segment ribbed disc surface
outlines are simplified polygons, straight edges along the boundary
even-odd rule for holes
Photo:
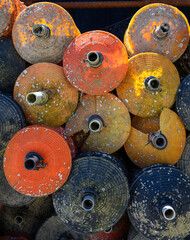
[[[37,3],[27,7],[17,18],[14,25],[12,33],[13,40],[15,47],[20,55],[24,59],[28,62],[32,64],[42,62],[47,62],[58,63],[62,61],[65,50],[69,44],[76,36],[80,35],[80,32],[76,26],[72,18],[68,12],[63,8],[54,3],[43,2]],[[35,24],[42,24],[50,28],[50,36],[44,39],[39,38],[32,34],[32,30]]]
[[[13,91],[14,85],[16,81],[16,80],[20,74],[25,68],[26,66],[25,62],[19,55],[14,47],[12,40],[2,37],[0,39],[0,86],[0,91],[2,91],[12,93]],[[1,18],[0,16],[0,20],[1,22]]]
[[[127,72],[128,58],[127,52],[123,44],[117,37],[110,33],[102,31],[91,31],[81,35],[72,41],[66,50],[64,55],[63,64],[65,75],[71,84],[79,90],[85,93],[90,94],[97,95],[112,91],[113,89],[117,87],[124,78]],[[96,51],[100,52],[103,56],[103,61],[101,65],[97,67],[90,67],[88,62],[86,60],[87,54],[92,51]]]
[[[184,124],[186,128],[186,129],[190,131],[190,73],[182,82],[177,92],[176,99],[176,106],[177,112]]]
[[[124,79],[121,84],[117,88],[117,92],[118,96],[123,102],[127,107],[132,114],[143,117],[151,117],[159,115],[159,114],[164,107],[170,108],[174,103],[177,90],[180,84],[179,74],[176,68],[172,62],[165,57],[155,53],[141,53],[136,55],[129,60],[128,70],[126,75]],[[153,91],[147,90],[144,83],[146,78],[151,76],[156,77],[160,82],[161,85],[159,90]]]
[[[70,230],[70,229],[67,228],[58,216],[51,216],[50,218],[45,221],[38,231],[35,237],[35,240],[48,240],[46,239],[55,240],[63,240],[61,239],[68,240],[88,240],[87,236],[82,235]]]
[[[177,163],[177,165],[176,166],[181,170],[184,172],[186,172],[189,176],[190,174],[190,136],[188,136],[186,140],[186,145],[182,154],[182,155]]]
[[[129,217],[134,227],[142,234],[146,237],[151,239],[168,240],[179,239],[184,238],[189,235],[190,231],[190,201],[189,203],[190,195],[190,178],[185,174],[176,168],[169,165],[163,166],[155,166],[146,168],[139,174],[131,187],[130,192],[130,197],[128,211]],[[175,218],[172,220],[166,220],[162,213],[162,208],[167,205],[172,206],[176,214]]]
[[[154,52],[163,55],[169,59],[173,62],[177,60],[181,56],[185,50],[188,44],[189,38],[189,25],[187,20],[184,14],[176,8],[170,5],[163,4],[159,3],[150,4],[143,7],[133,16],[125,33],[124,38],[124,42],[130,55],[133,56],[139,53],[144,52]],[[169,24],[169,31],[167,35],[162,39],[157,39],[154,34],[155,29],[163,23]]]
[[[21,207],[9,207],[3,206],[0,216],[0,233],[5,235],[6,234],[13,232],[23,232],[31,235],[35,235],[40,226],[45,219],[51,216],[53,211],[53,209],[52,198],[48,196],[48,197],[37,198],[32,202],[31,203]]]
[[[66,226],[67,226],[73,230],[78,232],[90,234],[104,231],[108,229],[112,226],[117,223],[126,210],[129,197],[127,177],[126,171],[118,160],[106,154],[90,152],[80,156],[74,160],[72,170],[68,180],[59,191],[53,194],[53,199],[54,207],[57,213]],[[89,211],[84,210],[81,203],[83,195],[89,192],[95,196],[94,204],[94,208]]]
[[[50,127],[54,127],[59,126],[66,122],[70,117],[73,112],[77,106],[78,100],[78,91],[73,87],[70,84],[66,79],[64,75],[63,68],[55,64],[49,63],[39,63],[31,66],[24,70],[20,75],[17,80],[15,84],[14,91],[14,98],[22,108],[29,123],[34,124],[46,125]],[[37,92],[39,91],[45,91],[48,95],[48,100],[45,104],[41,105],[29,105],[26,99],[28,93]]]
[[[63,137],[54,130],[50,128],[42,126],[33,125],[25,128],[19,131],[11,140],[5,152],[4,159],[4,167],[5,175],[10,185],[17,191],[23,194],[30,196],[44,196],[52,193],[62,186],[67,179],[70,172],[71,164],[71,154],[68,146],[66,142]],[[43,162],[46,164],[46,168],[40,168],[37,170],[28,170],[24,167],[25,157],[30,152],[35,152],[39,154],[44,160]]]
[[[98,151],[108,153],[112,153],[116,151],[123,146],[127,139],[131,128],[131,121],[129,113],[127,109],[123,103],[115,96],[113,94],[107,93],[107,94],[95,96],[89,95],[85,95],[82,99],[76,111],[66,124],[66,131],[68,136],[72,136],[73,140],[77,142],[76,145],[80,146],[80,147],[83,152],[92,151]],[[94,132],[90,130],[88,124],[88,120],[93,116],[97,116],[97,115],[101,117],[104,123],[104,125],[100,131]]]
[[[161,150],[157,149],[150,143],[149,138],[149,133],[146,134],[132,127],[131,126],[131,131],[129,137],[126,142],[124,146],[127,154],[134,163],[141,168],[158,163],[162,163],[175,164],[180,158],[184,149],[186,140],[186,134],[184,126],[180,118],[176,113],[169,109],[165,108],[162,112],[159,119],[159,124],[160,126],[159,131],[166,137],[167,141],[167,146]]]

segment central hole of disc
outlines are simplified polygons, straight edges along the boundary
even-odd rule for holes
[[[90,130],[94,131],[98,131],[100,129],[101,125],[99,122],[93,121],[95,122],[91,122],[90,125]]]
[[[39,35],[43,32],[43,28],[40,26],[36,26],[38,27],[35,27],[33,31],[34,31],[34,33]]]
[[[30,159],[26,161],[25,162],[24,164],[26,169],[29,170],[33,169],[35,166],[35,164],[33,160]]]
[[[83,201],[83,205],[84,209],[89,210],[91,210],[93,207],[93,202],[89,199],[87,199]]]
[[[17,225],[19,225],[23,222],[23,218],[20,216],[16,216],[14,220]]]
[[[88,54],[88,59],[92,62],[93,62],[97,61],[98,57],[97,53],[96,52],[92,52]]]
[[[160,84],[158,80],[154,79],[155,80],[151,80],[150,84],[152,88],[157,89],[158,88]]]
[[[156,140],[156,142],[157,146],[161,147],[164,146],[165,142],[164,138],[160,137],[159,136]]]
[[[28,94],[27,97],[27,102],[30,103],[35,103],[36,102],[36,98],[35,94]]]
[[[169,24],[165,23],[161,25],[161,29],[163,33],[167,33],[168,32],[170,27],[169,28]]]
[[[165,211],[165,217],[168,219],[173,219],[175,215],[174,211],[171,209],[169,209]]]

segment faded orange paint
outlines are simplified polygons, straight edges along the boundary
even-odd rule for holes
[[[152,146],[148,139],[148,133],[143,133],[142,131],[138,130],[131,126],[131,131],[129,137],[126,142],[124,146],[126,152],[130,159],[138,166],[142,168],[151,165],[158,163],[163,163],[170,164],[174,165],[180,158],[182,153],[185,146],[186,138],[186,132],[183,124],[181,120],[177,114],[170,109],[164,108],[160,116],[159,122],[160,128],[159,126],[159,131],[164,134],[168,142],[166,148],[159,150]]]
[[[136,13],[132,18],[126,31],[124,37],[124,43],[130,56],[133,56],[139,53],[144,52],[154,52],[163,55],[169,59],[173,62],[177,60],[184,52],[187,47],[189,40],[189,24],[184,14],[176,8],[172,6],[164,4],[158,3],[154,3],[145,6],[140,9]],[[169,24],[170,28],[167,36],[162,39],[155,38],[154,30],[163,23]]]
[[[74,111],[77,106],[78,102],[78,91],[73,87],[70,84],[66,79],[64,75],[63,68],[55,64],[49,63],[39,63],[31,66],[24,70],[20,75],[15,83],[14,90],[14,98],[16,102],[20,105],[25,114],[26,118],[29,123],[34,124],[46,125],[52,127],[60,126],[66,122]],[[45,104],[41,105],[29,105],[26,99],[27,94],[32,92],[43,91],[43,90],[48,93],[49,99]]]
[[[56,4],[48,2],[42,2],[33,4],[25,9],[18,17],[15,22],[12,35],[14,45],[21,57],[32,64],[42,62],[46,62],[59,63],[63,58],[64,53],[66,48],[72,40],[76,37],[80,35],[80,32],[76,26],[72,18],[68,12],[63,8]],[[42,24],[50,28],[50,33],[49,37],[45,38],[40,38],[34,35],[32,30],[35,24]]]
[[[0,3],[0,37],[10,37],[10,36],[12,32],[13,25],[17,17],[22,10],[27,7],[24,4],[18,0],[1,0]]]
[[[35,197],[40,197],[45,196],[51,194],[60,188],[68,178],[71,168],[71,154],[68,146],[64,138],[58,133],[54,130],[48,127],[42,126],[34,125],[22,129],[17,133],[14,136],[9,143],[6,149],[3,162],[5,175],[10,185],[17,191],[25,195]],[[28,170],[24,167],[25,157],[29,152],[33,152],[37,153],[45,160],[42,162],[46,164],[45,168],[40,168],[37,170]]]
[[[135,115],[132,119],[131,126],[136,129],[144,133],[147,133],[154,132],[158,131],[160,127],[159,124],[159,117],[145,118],[140,117],[136,116]]]
[[[165,57],[156,53],[140,53],[129,59],[128,66],[128,70],[126,75],[124,79],[118,87],[116,88],[118,97],[122,100],[132,114],[142,117],[151,117],[158,116],[164,107],[170,108],[174,104],[175,100],[176,93],[180,83],[180,79],[179,74],[176,68],[172,62]],[[146,89],[145,84],[145,79],[151,76],[156,77],[160,82],[160,86],[159,90],[151,91]]]

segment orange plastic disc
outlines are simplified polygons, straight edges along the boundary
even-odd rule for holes
[[[14,44],[17,51],[22,58],[28,62],[32,64],[42,62],[46,62],[59,63],[63,58],[64,53],[66,48],[69,44],[76,36],[80,35],[80,32],[76,26],[72,18],[68,12],[63,8],[56,4],[48,2],[40,2],[29,6],[18,16],[13,27],[12,35]]]
[[[125,76],[127,71],[128,61],[128,55],[126,50],[123,44],[117,37],[110,33],[102,31],[90,31],[79,36],[73,40],[66,50],[64,55],[63,62],[64,72],[66,77],[72,85],[84,93],[96,95],[102,94],[111,91],[118,86]]]
[[[158,131],[160,127],[159,124],[159,117],[145,118],[140,117],[136,116],[135,115],[132,119],[131,126],[136,129],[144,133],[148,133]]]
[[[142,52],[152,52],[157,53],[163,55],[169,59],[174,62],[183,54],[187,47],[189,40],[189,24],[184,14],[176,8],[170,5],[163,4],[159,3],[153,3],[155,4],[150,4],[143,7],[133,16],[125,33],[124,38],[124,43],[127,48],[129,55],[132,56]]]
[[[70,117],[73,112],[77,106],[78,102],[78,91],[73,87],[70,84],[65,78],[63,68],[55,64],[49,63],[39,63],[33,65],[29,67],[21,73],[16,82],[14,88],[14,98],[21,107],[29,123],[34,124],[46,125],[50,127],[54,127],[59,126],[65,123]]]
[[[65,129],[63,126],[58,126],[60,127],[54,127],[53,129],[57,131],[57,132],[61,134],[62,137],[66,140],[68,145],[70,149],[72,158],[74,158],[76,155],[76,151],[74,143],[72,137],[67,137]]]
[[[131,131],[129,137],[124,145],[126,152],[132,161],[138,166],[142,168],[151,165],[158,163],[175,164],[180,158],[182,153],[185,146],[186,138],[186,134],[184,126],[178,115],[170,109],[165,108],[162,112],[160,116],[159,123],[160,127],[159,131],[155,132],[148,133],[144,133],[132,127],[131,126]]]
[[[50,128],[43,126],[34,125],[24,128],[14,135],[14,136],[9,143],[6,149],[4,157],[4,169],[5,175],[10,185],[17,191],[25,195],[39,197],[51,194],[61,187],[67,179],[71,169],[71,154],[68,146],[66,142],[62,136],[54,130]]]
[[[174,104],[175,100],[176,93],[180,83],[180,79],[179,74],[176,68],[172,62],[165,57],[156,53],[141,53],[136,55],[129,60],[128,70],[126,76],[122,82],[117,88],[117,92],[118,96],[124,103],[132,114],[142,117],[153,117],[159,115],[163,108],[170,108]]]
[[[80,150],[84,152],[91,151],[97,151],[107,153],[112,153],[116,151],[122,147],[128,138],[131,126],[131,121],[129,113],[127,109],[123,103],[114,95],[110,93],[106,93],[108,94],[92,96],[94,95],[84,95],[76,111],[66,124],[66,127],[65,127],[67,135],[72,137],[75,144]]]

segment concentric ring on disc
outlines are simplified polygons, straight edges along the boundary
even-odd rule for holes
[[[186,172],[190,177],[190,136],[188,136],[186,140],[186,144],[184,149],[182,155],[176,165],[178,168],[184,172]]]
[[[67,179],[70,172],[71,164],[71,154],[68,146],[66,142],[62,136],[54,130],[50,128],[42,126],[32,125],[34,126],[27,127],[19,131],[11,140],[5,152],[4,159],[4,167],[5,175],[10,185],[17,191],[23,194],[30,196],[43,196],[51,194],[61,187]],[[26,155],[30,152],[34,152],[40,155],[44,160],[45,168],[40,168],[37,170],[27,170],[24,165]]]
[[[90,31],[79,36],[73,40],[66,50],[64,55],[63,62],[63,66],[65,75],[69,82],[75,87],[79,90],[85,93],[90,94],[97,95],[112,91],[113,89],[117,87],[124,78],[127,72],[128,58],[127,52],[123,44],[117,37],[110,33],[102,31]],[[101,53],[103,57],[103,61],[101,65],[97,67],[91,67],[86,59],[89,52],[97,52]]]
[[[187,19],[183,13],[173,6],[159,3],[154,3],[145,6],[138,10],[132,18],[126,31],[124,37],[124,43],[127,48],[129,55],[133,56],[142,52],[154,52],[163,55],[169,59],[173,62],[175,61],[183,54],[187,47],[189,40],[189,24]],[[155,30],[162,24],[169,24],[169,30],[168,34],[164,37],[160,39],[155,36]]]
[[[129,135],[131,127],[131,121],[129,113],[127,109],[123,103],[114,95],[110,93],[105,93],[107,94],[95,96],[89,95],[85,95],[82,99],[76,111],[66,124],[66,129],[67,135],[72,137],[76,145],[80,147],[83,152],[90,151],[98,151],[108,153],[112,153],[116,151],[123,146],[127,139]],[[101,123],[102,121],[102,127],[99,131],[95,132],[91,131],[89,127],[89,119],[98,119],[98,116]]]
[[[55,210],[65,225],[75,231],[82,233],[91,234],[105,231],[109,228],[117,223],[126,210],[129,197],[128,190],[128,184],[126,171],[119,160],[107,154],[95,152],[88,152],[90,153],[85,153],[74,159],[71,173],[66,183],[58,191],[53,194],[53,201]],[[93,210],[87,211],[82,208],[81,204],[84,194],[86,197],[86,194],[92,194],[94,197],[94,205]]]
[[[160,163],[175,164],[180,158],[182,153],[185,146],[186,136],[186,132],[183,124],[181,120],[177,114],[169,109],[165,108],[160,115],[159,120],[159,132],[164,135],[167,140],[167,144],[165,148],[161,150],[154,147],[151,143],[149,139],[149,133],[144,133],[132,127],[131,126],[131,131],[129,137],[126,142],[124,146],[126,152],[129,157],[133,162],[133,163],[142,168],[152,164]]]
[[[169,165],[163,166],[156,166],[145,168],[138,176],[131,187],[130,192],[131,197],[129,201],[128,214],[132,224],[136,229],[138,231],[146,237],[152,239],[171,240],[175,239],[184,238],[189,235],[190,231],[190,205],[189,201],[190,187],[190,178],[185,174],[176,168]],[[162,214],[162,208],[166,205],[170,205],[175,209],[176,215],[174,219],[169,221],[164,218]]]
[[[180,117],[186,128],[186,129],[190,131],[190,73],[182,82],[180,85],[176,95],[176,106],[177,112]]]
[[[16,49],[21,57],[31,64],[42,62],[47,62],[58,63],[62,61],[65,50],[69,44],[76,36],[80,35],[80,32],[76,26],[72,18],[68,12],[63,8],[56,4],[48,2],[39,2],[41,3],[36,3],[29,6],[24,10],[21,13],[17,18],[14,24],[12,34],[13,41]],[[42,24],[46,26],[50,29],[50,36],[44,39],[41,39],[32,34],[32,29],[35,24]]]
[[[164,107],[170,108],[174,104],[177,91],[180,84],[180,79],[179,74],[176,68],[172,62],[165,57],[155,53],[141,53],[136,55],[129,60],[128,69],[127,73],[124,79],[121,83],[117,88],[117,95],[123,102],[127,107],[130,112],[135,115],[142,117],[151,117],[159,115]],[[148,90],[145,85],[145,79],[152,76],[158,79],[160,83],[160,88],[154,91]]]

